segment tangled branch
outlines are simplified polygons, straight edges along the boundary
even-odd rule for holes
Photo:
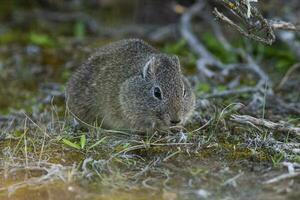
[[[222,21],[230,25],[244,36],[257,41],[267,44],[272,44],[275,40],[275,35],[273,30],[268,21],[260,14],[256,8],[250,5],[249,1],[240,0],[236,1],[226,0],[221,0],[221,3],[230,11],[233,16],[241,21],[241,23],[245,24],[246,28],[243,28],[228,17],[219,11],[216,7],[213,12],[216,17]]]
[[[212,19],[204,10],[205,6],[207,6],[204,1],[197,1],[187,12],[182,15],[181,22],[181,26],[180,30],[183,37],[186,40],[192,51],[194,51],[199,57],[197,61],[197,67],[199,76],[204,76],[210,78],[220,76],[225,76],[229,74],[229,72],[236,70],[249,71],[255,74],[258,78],[256,86],[252,87],[248,87],[248,86],[236,89],[235,88],[220,92],[215,92],[211,94],[204,96],[204,98],[218,97],[222,97],[230,95],[248,93],[259,93],[264,90],[264,86],[267,84],[270,85],[270,80],[268,76],[255,61],[251,56],[242,49],[233,48],[225,38],[221,30],[218,25]],[[225,64],[208,51],[195,34],[192,29],[191,21],[194,17],[199,16],[209,20],[217,38],[225,44],[224,47],[243,58],[247,63],[241,63]],[[220,72],[220,75],[218,75],[209,68],[213,66],[217,67]]]

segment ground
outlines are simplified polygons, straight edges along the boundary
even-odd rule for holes
[[[294,72],[283,85],[281,81],[291,66],[297,62],[298,58],[285,44],[278,42],[271,47],[245,40],[237,33],[236,46],[243,47],[245,42],[250,42],[253,53],[261,58],[263,69],[271,78],[274,95],[265,97],[263,107],[254,110],[246,106],[251,102],[252,94],[240,94],[219,98],[204,98],[207,94],[228,89],[228,83],[236,78],[234,73],[225,80],[195,80],[197,56],[190,50],[187,42],[180,37],[158,42],[148,41],[164,52],[179,55],[185,75],[192,81],[197,100],[197,108],[190,121],[182,131],[148,133],[143,135],[127,131],[105,130],[98,127],[87,129],[77,127],[65,106],[64,91],[65,84],[71,74],[88,56],[94,48],[118,39],[115,35],[97,37],[86,28],[86,24],[80,20],[61,23],[51,21],[45,15],[28,23],[28,15],[33,14],[22,7],[12,7],[19,12],[4,15],[0,18],[4,25],[0,29],[0,180],[0,198],[21,200],[30,199],[161,199],[299,199],[300,176],[296,173],[293,177],[276,180],[272,183],[272,179],[288,174],[288,169],[294,168],[299,174],[300,153],[299,135],[286,131],[271,130],[265,127],[241,124],[232,120],[232,114],[249,115],[259,118],[265,118],[275,122],[283,121],[294,127],[300,126],[299,104],[299,70]],[[201,38],[207,49],[224,63],[235,62],[241,58],[226,51],[209,30],[200,30]],[[240,74],[239,79],[243,85],[255,85],[255,78],[250,74]]]

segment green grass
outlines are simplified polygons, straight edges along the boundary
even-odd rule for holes
[[[143,190],[150,193],[156,192],[161,197],[161,191],[174,191],[187,192],[191,190],[196,190],[200,188],[185,188],[190,183],[197,183],[200,179],[202,188],[215,192],[222,197],[222,184],[228,179],[243,171],[249,179],[254,174],[246,174],[253,169],[248,166],[258,166],[260,172],[269,167],[279,168],[282,161],[292,161],[299,162],[299,156],[280,146],[273,141],[282,141],[286,144],[299,142],[299,138],[276,133],[261,128],[257,129],[251,126],[234,124],[230,120],[230,115],[238,112],[236,106],[242,98],[250,100],[248,95],[219,100],[210,100],[211,106],[205,109],[199,109],[195,112],[201,119],[196,118],[182,130],[186,137],[184,141],[182,133],[160,132],[147,135],[140,135],[129,132],[123,134],[114,130],[105,130],[98,127],[89,129],[74,129],[72,122],[72,117],[66,112],[63,104],[45,104],[41,102],[43,95],[30,93],[25,100],[19,99],[20,103],[15,110],[20,115],[14,126],[6,130],[7,126],[2,127],[1,131],[6,131],[6,138],[0,141],[0,172],[7,177],[15,180],[5,180],[6,185],[0,181],[4,189],[0,191],[0,195],[7,192],[9,184],[18,194],[18,185],[22,183],[21,189],[35,187],[52,183],[78,184],[88,191],[99,195],[99,192],[116,193],[122,190],[144,194]],[[50,47],[56,48],[56,40],[49,34],[37,31],[25,33],[23,38],[19,38],[17,33],[0,36],[0,43],[7,45],[13,43],[34,44],[46,49]],[[184,39],[173,43],[169,43],[164,46],[164,52],[179,55],[188,68],[195,68],[196,57],[189,49]],[[203,41],[212,52],[224,62],[235,62],[238,58],[223,49],[215,38],[208,33],[203,35]],[[265,58],[284,60],[290,62],[279,67],[285,70],[289,63],[294,62],[293,57],[285,54],[281,49],[272,52],[269,48],[254,47],[254,53],[261,54]],[[215,89],[222,91],[228,88],[222,85],[212,85],[208,81],[197,86],[197,93],[198,97]],[[73,28],[73,35],[79,39],[86,38],[86,33],[82,23],[78,22]],[[64,82],[70,75],[70,71],[66,70],[59,74]],[[15,170],[27,175],[26,179],[9,173]],[[240,180],[241,185],[249,187],[249,182],[256,180]],[[33,181],[37,177],[46,181],[42,183]],[[52,57],[45,55],[51,61],[57,56],[56,54]],[[59,67],[63,66],[65,61],[55,64]],[[29,76],[20,72],[17,77]],[[6,110],[6,114],[10,115],[13,110]],[[50,66],[51,62],[47,60],[45,65]],[[296,125],[297,118],[291,118]],[[2,68],[2,74],[8,69]],[[245,80],[244,84],[253,84]],[[12,100],[7,94],[8,102]],[[19,89],[15,93],[20,93]],[[258,179],[262,177],[254,177]]]

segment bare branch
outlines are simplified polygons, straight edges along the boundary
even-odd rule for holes
[[[197,1],[191,8],[182,15],[181,22],[181,29],[180,27],[181,34],[187,41],[192,50],[196,53],[201,57],[206,59],[208,64],[209,63],[213,63],[218,65],[222,65],[215,56],[213,56],[209,51],[208,52],[204,46],[192,32],[191,23],[192,18],[197,14],[202,11],[203,7],[204,9],[205,3],[202,1]]]
[[[290,125],[281,123],[277,123],[264,119],[260,119],[247,115],[238,115],[234,114],[232,115],[230,120],[241,124],[245,124],[257,126],[261,126],[272,130],[276,130],[290,133],[300,136],[300,127],[294,127]]]
[[[271,25],[274,30],[277,29],[286,30],[295,31],[299,31],[299,27],[298,27],[290,22],[283,21],[278,19],[271,19],[273,20],[269,20],[269,24]]]
[[[204,76],[210,78],[224,76],[231,70],[244,70],[250,71],[254,73],[258,76],[258,81],[256,86],[252,87],[244,87],[236,89],[232,89],[225,91],[215,93],[206,95],[207,98],[218,97],[222,97],[234,94],[251,93],[256,93],[262,90],[266,83],[268,85],[270,84],[270,80],[268,76],[260,67],[254,60],[251,56],[242,49],[237,49],[232,47],[227,41],[223,35],[222,31],[216,22],[213,20],[211,15],[207,15],[203,7],[207,6],[204,1],[199,0],[189,9],[182,15],[181,22],[180,30],[182,35],[186,40],[192,51],[193,51],[200,57],[197,61],[197,67],[199,76]],[[196,15],[210,21],[215,34],[222,44],[225,40],[225,48],[240,56],[247,62],[246,64],[242,63],[225,64],[223,63],[206,49],[205,47],[193,32],[191,22]],[[212,66],[217,67],[220,71],[220,75],[217,75],[214,71],[208,68]]]
[[[269,184],[279,182],[279,181],[287,179],[296,177],[300,175],[300,172],[296,172],[294,173],[289,173],[283,174],[274,178],[271,179],[262,183],[266,184]]]
[[[268,21],[261,15],[257,9],[249,5],[249,1],[245,2],[244,0],[231,1],[227,0],[221,0],[221,3],[236,17],[242,22],[246,24],[246,28],[243,28],[228,17],[226,16],[215,8],[213,12],[217,18],[231,26],[243,35],[251,39],[267,44],[272,44],[275,40],[275,35],[273,30]],[[249,13],[251,13],[251,18],[249,14]]]
[[[282,165],[288,168],[288,173],[283,174],[271,179],[262,183],[266,184],[270,184],[278,182],[282,180],[283,180],[296,177],[300,175],[300,172],[295,168],[299,168],[300,166],[298,163],[284,162],[283,161]]]
[[[255,93],[259,91],[259,89],[254,87],[246,87],[239,89],[227,90],[215,93],[209,94],[204,96],[203,98],[209,98],[222,97],[226,97],[226,96],[242,94],[247,93]]]

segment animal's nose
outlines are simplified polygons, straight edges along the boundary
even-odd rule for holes
[[[171,120],[170,123],[172,125],[176,125],[180,123],[182,121],[179,119],[174,119],[176,120]]]

